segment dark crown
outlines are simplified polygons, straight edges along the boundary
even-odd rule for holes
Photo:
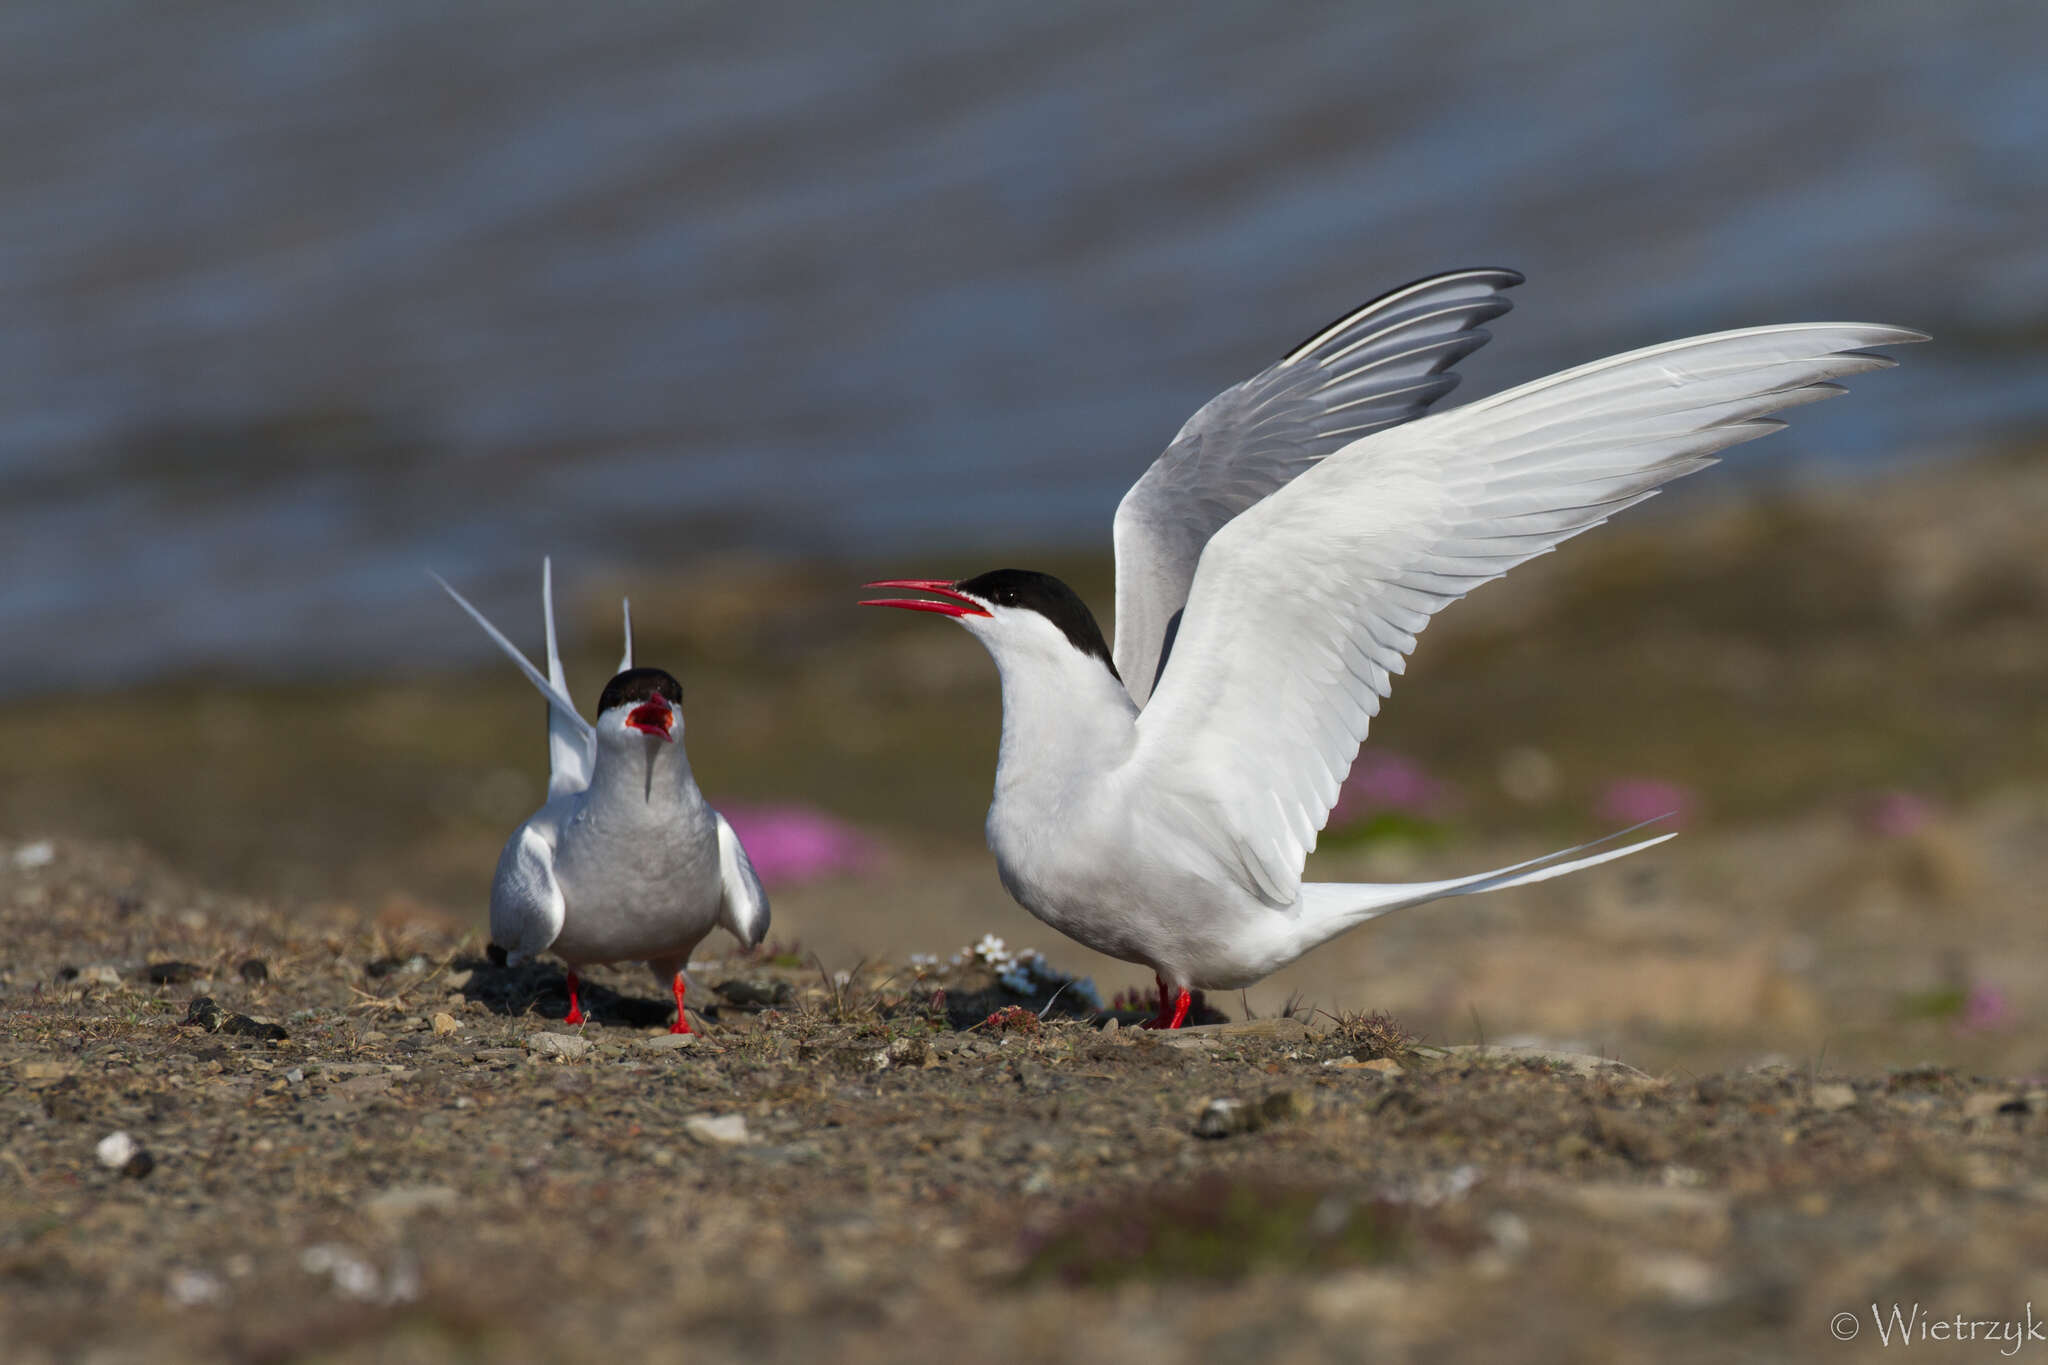
[[[995,605],[1036,611],[1057,627],[1078,651],[1099,659],[1115,675],[1109,648],[1091,612],[1079,596],[1060,579],[1040,572],[1016,569],[998,569],[955,584],[955,589]]]
[[[619,673],[608,682],[600,698],[598,712],[602,714],[616,707],[644,701],[660,696],[679,708],[683,699],[682,687],[672,675],[659,668],[639,667]]]

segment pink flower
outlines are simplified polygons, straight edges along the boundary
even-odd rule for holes
[[[2003,1032],[2012,1027],[2015,1020],[2015,1012],[2004,992],[1994,985],[1979,982],[1971,987],[1954,1024],[1957,1033],[1984,1033]]]
[[[769,886],[789,886],[841,875],[857,875],[872,869],[880,853],[874,842],[852,826],[822,812],[798,805],[741,806],[721,807],[762,881]]]
[[[1633,825],[1667,815],[1673,816],[1672,824],[1686,824],[1696,809],[1698,799],[1690,789],[1661,780],[1642,778],[1628,778],[1611,781],[1601,792],[1595,805],[1598,818],[1611,823]]]
[[[1333,825],[1354,821],[1388,811],[1427,818],[1440,814],[1449,803],[1452,795],[1449,785],[1429,775],[1418,763],[1402,756],[1381,751],[1367,753],[1357,762],[1343,785],[1329,821]]]
[[[1904,838],[1915,834],[1932,821],[1935,813],[1931,803],[1912,793],[1894,790],[1878,794],[1869,801],[1862,811],[1862,823],[1869,832],[1885,838]]]

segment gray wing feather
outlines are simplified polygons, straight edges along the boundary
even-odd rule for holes
[[[566,902],[553,869],[552,822],[547,820],[545,807],[542,815],[522,825],[509,840],[501,854],[493,885],[490,907],[491,941],[508,952],[508,964],[515,965],[546,950],[559,935],[565,919]]]
[[[758,946],[766,936],[770,922],[770,906],[763,886],[737,836],[723,815],[717,815],[721,891],[719,923],[749,947]]]
[[[1163,669],[1178,614],[1185,604],[1203,548],[1220,527],[1342,446],[1368,433],[1415,418],[1457,385],[1449,368],[1490,339],[1482,324],[1511,310],[1503,291],[1522,282],[1520,274],[1504,269],[1473,269],[1426,278],[1376,298],[1316,333],[1263,373],[1225,391],[1200,408],[1121,502],[1114,525],[1117,575],[1115,664],[1134,700],[1143,707]]]

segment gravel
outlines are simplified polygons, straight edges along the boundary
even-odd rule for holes
[[[2048,1244],[2048,1092],[2030,1078],[1980,1078],[1933,1067],[1847,1074],[1806,1065],[1658,1076],[1612,1059],[1546,1049],[1434,1048],[1360,1061],[1362,1044],[1326,1018],[1234,1021],[1172,1037],[1080,1020],[958,1031],[928,1012],[929,981],[892,996],[884,963],[830,995],[814,971],[732,961],[726,978],[787,985],[782,1005],[711,1008],[698,1035],[627,1023],[645,973],[594,969],[584,980],[602,1024],[566,1031],[558,967],[491,968],[474,938],[424,924],[401,928],[212,895],[120,849],[60,845],[29,897],[0,877],[0,964],[34,1005],[0,1012],[0,1331],[19,1361],[563,1359],[604,1352],[775,1361],[1184,1356],[1218,1362],[1288,1359],[1805,1360],[1831,1350],[1830,1315],[1898,1297],[1981,1317],[2024,1304]],[[238,962],[254,954],[270,964],[262,979],[223,970],[181,984],[105,986],[65,963]],[[289,1033],[233,1031],[236,1020],[289,1019]],[[120,896],[155,909],[109,915]]]

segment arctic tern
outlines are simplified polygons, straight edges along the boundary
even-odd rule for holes
[[[546,698],[551,772],[546,803],[514,831],[498,861],[490,902],[491,943],[511,966],[550,949],[568,964],[569,1024],[581,1024],[578,966],[642,959],[673,992],[677,1015],[671,1033],[688,1033],[685,968],[695,947],[718,925],[750,947],[760,944],[770,924],[770,905],[748,857],[727,821],[706,802],[695,782],[683,743],[682,687],[662,669],[634,666],[629,604],[625,610],[625,651],[617,672],[602,691],[595,726],[584,720],[570,699],[556,641],[549,562],[543,561],[543,602],[548,671],[544,676],[495,626],[443,579],[435,579],[513,661]]]
[[[1481,324],[1507,311],[1513,271],[1469,270],[1427,278],[1374,300],[1317,333],[1270,368],[1202,406],[1121,501],[1114,520],[1117,640],[1113,652],[1081,598],[1052,576],[1006,568],[961,581],[889,580],[867,585],[931,594],[863,603],[949,615],[984,643],[999,670],[1004,716],[987,835],[1005,889],[1038,919],[1095,950],[1155,971],[1160,1011],[1148,1027],[1182,1027],[1195,989],[1245,987],[1368,919],[1426,901],[1538,882],[1652,847],[1671,834],[1589,854],[1629,831],[1523,863],[1451,880],[1384,885],[1303,883],[1302,869],[1382,701],[1433,614],[1482,584],[1715,461],[1715,452],[1778,428],[1766,414],[1843,392],[1831,380],[1893,364],[1867,348],[1926,340],[1920,332],[1863,323],[1790,324],[1699,336],[1596,361],[1449,411],[1421,415],[1457,383],[1447,369],[1489,339]]]

